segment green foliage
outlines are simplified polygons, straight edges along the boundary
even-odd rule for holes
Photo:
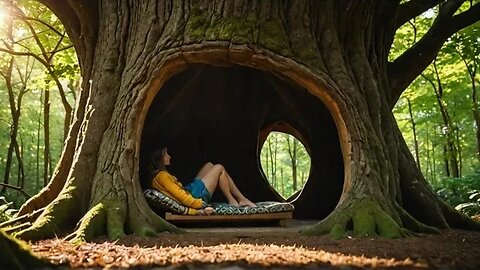
[[[66,99],[69,104],[74,104],[80,78],[79,68],[76,54],[60,20],[46,7],[35,1],[16,0],[12,1],[1,1],[0,40],[0,71],[4,76],[0,76],[0,107],[0,171],[1,181],[4,183],[8,149],[11,143],[10,132],[14,124],[9,101],[10,97],[8,91],[5,76],[10,79],[12,83],[14,104],[20,115],[18,125],[18,133],[16,138],[20,151],[19,157],[14,151],[9,178],[9,184],[21,187],[29,194],[36,194],[44,186],[44,164],[47,163],[51,171],[59,159],[63,146],[64,135],[63,130],[65,111],[59,91],[59,85],[54,82],[57,78],[65,93]],[[44,118],[45,95],[48,91],[50,97],[48,103],[50,107],[49,119],[50,127],[49,132],[50,158],[45,160],[44,154],[45,145]],[[25,197],[10,188],[3,195],[17,207],[25,201]],[[9,75],[6,68],[13,57],[13,72]],[[21,164],[23,166],[25,176],[22,182],[20,175]]]
[[[447,202],[459,210],[471,215],[480,213],[480,192],[479,147],[476,141],[477,128],[472,110],[480,105],[474,102],[472,97],[477,94],[474,85],[478,85],[478,69],[480,62],[480,23],[478,22],[453,35],[443,46],[433,63],[408,87],[395,106],[394,111],[397,122],[413,155],[418,150],[419,164],[422,171],[439,195]],[[435,7],[401,27],[397,32],[389,57],[391,62],[423,37],[433,22],[438,11]],[[447,153],[445,149],[448,140],[452,140],[459,151],[455,157],[459,164],[460,178],[448,177],[446,167]],[[446,127],[439,104],[444,104],[451,122]],[[419,148],[415,150],[414,127]],[[469,3],[465,2],[461,9],[463,11],[469,7]],[[442,96],[438,101],[435,91]],[[411,106],[411,114],[409,110],[409,102]]]
[[[16,211],[16,209],[12,209],[11,207],[13,203],[14,202],[6,202],[8,201],[4,198],[6,197],[1,196],[0,199],[0,223],[10,220],[12,217],[13,219],[14,214]]]
[[[415,153],[413,130],[414,124],[417,138],[419,162],[421,170],[432,185],[442,184],[441,179],[447,176],[444,148],[448,140],[453,140],[458,152],[455,157],[459,164],[460,176],[472,173],[475,167],[479,166],[478,149],[476,138],[476,126],[472,111],[476,104],[471,100],[474,93],[478,95],[472,85],[474,79],[478,86],[478,74],[474,73],[478,68],[480,56],[479,22],[451,36],[441,50],[435,61],[438,73],[438,79],[432,63],[407,89],[396,104],[394,111],[397,122],[412,153]],[[392,61],[422,37],[435,18],[422,15],[399,29],[390,55]],[[438,100],[435,94],[435,90],[439,91],[440,85],[442,89],[442,97],[441,101],[445,106],[451,122],[451,126],[445,126]],[[410,100],[412,114],[410,115],[408,104]],[[434,15],[437,11],[432,10]],[[417,36],[412,35],[416,32]]]
[[[470,216],[472,216],[480,214],[480,168],[477,168],[474,172],[461,178],[444,178],[435,188],[438,195],[448,203],[453,206],[458,210],[461,211]]]

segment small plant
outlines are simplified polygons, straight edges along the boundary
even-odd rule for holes
[[[442,185],[436,188],[436,191],[439,196],[448,203],[453,206],[458,210],[470,216],[480,215],[480,190],[477,188],[480,187],[480,168],[473,173],[461,178],[446,178],[442,181]]]
[[[472,190],[469,197],[470,201],[471,202],[467,202],[459,204],[454,208],[470,216],[480,215],[480,191],[478,190]]]
[[[13,216],[16,210],[10,208],[13,203],[14,202],[6,202],[8,201],[4,198],[6,197],[1,196],[0,199],[0,223],[2,223],[11,219]]]

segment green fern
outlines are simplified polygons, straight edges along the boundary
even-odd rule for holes
[[[6,198],[2,196],[1,198],[0,196],[0,204],[1,202],[0,209],[0,223],[10,220],[13,216],[13,213],[14,209],[10,209],[10,206],[14,203],[12,202],[8,202],[4,199]]]

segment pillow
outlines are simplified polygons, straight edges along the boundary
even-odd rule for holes
[[[188,212],[188,207],[185,206],[179,203],[175,200],[159,191],[152,189],[148,189],[144,191],[144,195],[149,203],[164,210],[173,212],[177,214],[187,214]]]
[[[212,205],[215,211],[214,211],[213,215],[239,215],[258,214],[294,211],[294,206],[290,203],[284,202],[264,201],[255,203],[257,207],[250,207],[242,206],[238,207],[232,206],[226,203],[213,203]]]

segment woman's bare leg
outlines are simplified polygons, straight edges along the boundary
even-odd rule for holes
[[[200,179],[210,170],[211,170],[214,165],[210,162],[206,162],[208,163],[204,164],[197,174],[195,178],[200,178]]]
[[[230,181],[228,175],[225,170],[223,166],[219,164],[212,166],[200,179],[204,182],[205,186],[211,195],[213,195],[213,193],[216,189],[218,185],[225,196],[229,204],[235,206],[239,206],[239,204],[232,194],[230,188]]]
[[[236,199],[241,206],[246,206],[255,207],[256,205],[244,196],[240,191],[235,184],[233,180],[226,170],[224,168],[224,172],[223,172],[227,177],[229,181],[230,191],[231,193]]]
[[[233,180],[223,166],[219,164],[215,165],[211,163],[206,163],[202,168],[197,175],[204,183],[208,191],[212,196],[218,185],[230,205],[239,206],[249,206],[253,207],[257,206],[253,203],[243,195],[235,184]]]

